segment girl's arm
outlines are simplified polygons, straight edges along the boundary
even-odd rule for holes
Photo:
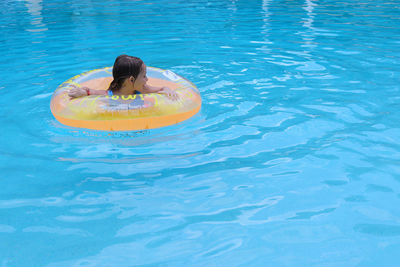
[[[179,98],[178,94],[173,90],[167,87],[161,87],[151,86],[146,84],[143,86],[143,90],[142,88],[141,93],[145,94],[148,93],[157,93],[166,95],[168,97],[173,100],[178,100]]]
[[[68,94],[71,98],[75,98],[90,95],[104,95],[108,93],[106,92],[108,91],[91,89],[87,87],[78,87],[74,86],[68,90]]]

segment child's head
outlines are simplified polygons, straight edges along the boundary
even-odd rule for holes
[[[123,85],[125,81],[129,78],[134,85],[140,87],[147,81],[146,74],[146,66],[140,58],[126,55],[119,55],[116,59],[114,64],[112,74],[113,72],[113,79],[108,90],[115,92],[119,90]],[[143,82],[143,71],[145,80]]]

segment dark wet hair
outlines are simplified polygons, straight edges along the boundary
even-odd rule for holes
[[[112,72],[113,76],[113,80],[110,85],[108,89],[113,92],[120,90],[125,80],[131,76],[132,76],[136,79],[142,70],[143,62],[140,58],[126,55],[121,55],[116,58],[114,63]]]

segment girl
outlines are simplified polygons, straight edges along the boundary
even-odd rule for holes
[[[113,79],[107,91],[91,89],[87,87],[74,87],[68,90],[68,95],[73,98],[89,95],[100,95],[107,94],[111,96],[114,95],[128,95],[140,93],[144,94],[149,93],[158,93],[166,95],[173,100],[177,100],[178,96],[176,92],[167,87],[158,87],[147,85],[146,83],[148,79],[146,75],[146,66],[140,58],[125,55],[121,55],[116,58],[112,71]]]

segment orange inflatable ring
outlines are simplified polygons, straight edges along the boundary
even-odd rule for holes
[[[200,110],[201,104],[201,98],[198,90],[194,84],[171,71],[151,67],[147,67],[148,84],[155,86],[166,86],[176,91],[179,97],[179,100],[172,100],[161,94],[138,94],[126,96],[112,95],[114,96],[102,95],[93,95],[72,99],[68,96],[67,91],[71,86],[85,86],[99,90],[106,90],[112,80],[112,67],[89,71],[74,77],[64,82],[57,88],[52,97],[50,105],[51,111],[54,116],[60,123],[74,127],[98,130],[117,131],[139,130],[157,128],[172,125],[183,121],[190,118]]]

